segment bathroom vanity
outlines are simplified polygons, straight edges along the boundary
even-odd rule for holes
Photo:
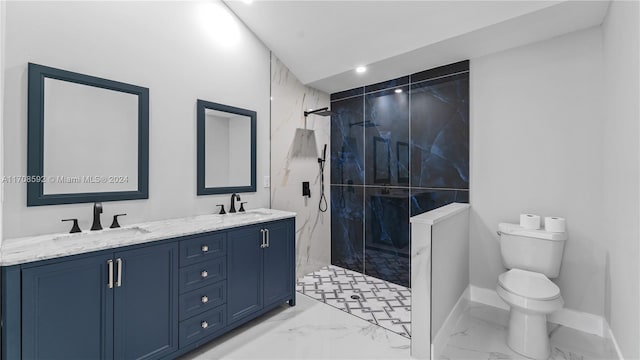
[[[2,301],[2,359],[173,359],[287,302],[295,306],[295,213],[258,208],[241,214],[209,215],[140,224],[124,228],[74,234],[50,235],[5,240],[0,251]]]

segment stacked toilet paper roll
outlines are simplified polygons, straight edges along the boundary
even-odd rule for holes
[[[521,214],[520,217],[520,226],[526,229],[531,230],[535,230],[540,229],[540,222],[541,224],[540,216],[533,214]]]
[[[558,217],[545,217],[545,230],[551,232],[557,232],[561,233],[566,231],[566,222],[564,218]]]

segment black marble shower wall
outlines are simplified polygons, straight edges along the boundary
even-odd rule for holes
[[[468,60],[380,83],[337,93],[331,95],[331,158],[332,264],[343,267],[405,286],[410,286],[410,236],[409,217],[425,212],[452,202],[468,202],[469,166],[469,71]]]

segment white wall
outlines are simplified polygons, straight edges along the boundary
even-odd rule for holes
[[[606,229],[604,243],[607,250],[606,274],[605,315],[625,359],[640,359],[640,277],[640,171],[640,113],[639,109],[640,95],[639,83],[640,79],[640,7],[638,2],[613,1],[602,27],[604,40],[604,87],[605,91],[604,146],[604,225]]]
[[[271,182],[271,203],[273,208],[296,212],[296,275],[299,277],[330,264],[331,228],[330,191],[330,148],[327,149],[327,159],[324,172],[325,186],[325,194],[329,208],[325,213],[318,210],[318,204],[320,197],[320,173],[317,158],[321,153],[324,144],[330,145],[330,118],[313,115],[308,116],[307,129],[314,129],[316,149],[294,149],[294,139],[297,128],[304,128],[304,111],[329,106],[329,98],[327,94],[302,85],[283,63],[276,57],[272,55],[271,122],[271,159],[272,163]],[[310,181],[311,198],[302,197],[302,181]],[[297,143],[314,147],[313,141]]]
[[[523,212],[566,217],[569,239],[566,244],[560,276],[554,280],[559,286],[567,308],[603,316],[605,287],[604,270],[607,239],[603,230],[603,154],[602,125],[603,105],[602,76],[603,70],[601,29],[597,27],[471,60],[470,82],[471,86],[470,191],[471,212],[470,217],[470,280],[472,285],[495,290],[498,275],[505,270],[502,264],[496,232],[499,222],[518,222],[518,215]]]
[[[248,208],[269,207],[269,190],[260,186],[262,177],[269,174],[269,50],[220,2],[20,2],[6,2],[6,52],[3,83],[5,87],[4,129],[5,175],[26,175],[27,125],[27,61],[147,87],[150,91],[150,179],[148,200],[104,203],[103,223],[109,224],[111,214],[122,212],[129,214],[120,223],[128,224],[157,219],[180,217],[214,212],[218,203],[228,204],[229,196],[196,196],[196,99],[202,99],[257,111],[257,176],[259,184],[257,193],[242,194],[243,201],[248,201]],[[5,236],[14,237],[36,234],[68,231],[68,224],[59,222],[62,218],[79,217],[82,228],[87,229],[91,220],[91,204],[26,207],[26,185],[6,185],[4,206]]]
[[[4,174],[4,142],[2,134],[4,133],[4,77],[5,49],[6,11],[6,1],[0,1],[0,179]],[[0,245],[2,244],[3,236],[3,213],[4,189],[4,184],[0,182]]]

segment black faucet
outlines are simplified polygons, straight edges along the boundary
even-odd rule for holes
[[[235,205],[235,201],[241,201],[240,195],[235,193],[234,192],[231,196],[231,203],[229,213],[236,213]]]
[[[103,211],[101,203],[94,203],[93,212],[93,222],[92,226],[90,230],[94,231],[95,230],[102,230],[101,222],[100,219],[100,215]]]

